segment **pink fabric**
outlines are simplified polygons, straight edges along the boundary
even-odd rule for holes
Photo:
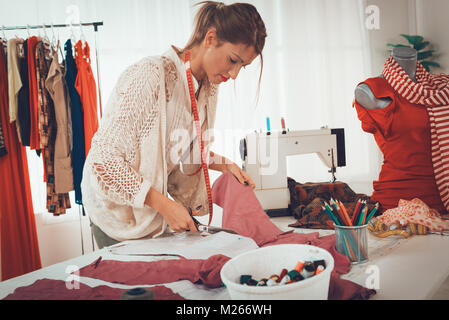
[[[215,183],[212,189],[214,202],[223,208],[223,227],[234,229],[244,236],[253,238],[259,246],[267,246],[287,243],[310,244],[326,249],[331,253],[335,261],[335,267],[331,277],[328,299],[368,299],[376,291],[367,289],[350,281],[341,279],[340,275],[350,271],[350,263],[346,256],[339,253],[335,250],[335,235],[319,238],[319,233],[302,234],[290,232],[283,232],[272,223],[261,207],[252,189],[239,183],[231,173],[225,173]],[[188,280],[194,283],[203,284],[210,288],[219,288],[222,284],[220,273],[222,266],[231,258],[221,255],[215,255],[206,260],[195,259],[167,260],[148,262],[98,260],[78,271],[81,277],[88,277],[110,282],[129,285],[151,285],[167,283],[182,280]],[[61,299],[68,295],[70,299],[109,298],[114,299],[118,294],[111,289],[101,288],[91,288],[81,284],[83,291],[69,293],[65,286],[65,282],[54,282],[54,287],[47,282],[42,283],[38,282],[30,287],[16,289],[12,298],[27,297],[31,299],[42,298],[42,292],[48,292],[43,296],[50,298]],[[180,296],[170,296],[165,290],[161,296],[156,295],[156,299],[166,298],[174,300]]]
[[[230,258],[223,255],[215,255],[206,260],[196,259],[164,260],[149,262],[132,262],[108,260],[100,261],[97,265],[95,262],[79,270],[81,277],[88,277],[110,282],[128,285],[149,285],[167,283],[182,280],[188,280],[194,283],[203,284],[208,287],[213,288],[221,287],[222,283],[220,275],[220,271],[222,267]]]
[[[350,271],[350,262],[346,256],[336,251],[335,244],[335,235],[332,235],[319,238],[319,233],[302,234],[290,232],[283,232],[272,223],[260,204],[255,194],[251,188],[240,183],[237,180],[231,173],[225,173],[215,181],[212,190],[214,203],[223,208],[223,218],[222,223],[224,228],[230,228],[235,230],[244,236],[250,237],[255,240],[258,245],[262,247],[271,245],[286,244],[308,244],[323,248],[331,253],[334,259],[335,266],[331,278],[328,298],[332,300],[361,299],[367,299],[377,291],[365,288],[357,284],[347,280],[339,278],[339,274],[344,274]]]
[[[253,238],[259,246],[267,246],[287,243],[310,244],[326,249],[333,255],[335,262],[335,267],[331,277],[329,293],[329,299],[367,299],[376,291],[367,289],[347,280],[340,279],[339,275],[350,271],[350,263],[346,256],[339,253],[335,250],[335,236],[333,235],[319,238],[319,233],[301,234],[290,232],[283,232],[272,223],[261,207],[252,189],[241,184],[229,172],[221,176],[214,184],[212,189],[214,202],[218,205],[223,207],[223,227],[234,229],[244,236]],[[177,260],[167,260],[151,262],[127,262],[106,260],[99,263],[93,263],[80,270],[80,276],[95,278],[106,281],[131,285],[159,284],[181,280],[189,280],[194,283],[202,283],[211,288],[221,287],[220,269],[231,258],[221,255],[215,255],[206,260],[185,259]]]
[[[380,216],[377,219],[388,226],[394,223],[400,223],[403,227],[409,223],[421,224],[433,231],[440,231],[449,230],[449,221],[441,219],[440,214],[435,210],[428,207],[424,202],[417,198],[410,201],[401,199],[398,204],[398,207],[386,211]]]
[[[241,235],[252,238],[260,247],[282,244],[308,244],[323,248],[331,253],[335,261],[335,270],[342,275],[350,271],[350,262],[346,256],[336,251],[335,246],[335,235],[332,235],[319,238],[319,232],[304,234],[290,232],[284,232],[272,223],[270,219],[261,206],[255,194],[251,188],[238,182],[236,178],[230,173],[224,173],[214,184],[212,190],[214,203],[223,208],[223,216],[222,223],[224,228],[229,228],[235,230]]]
[[[218,178],[213,185],[212,190],[213,202],[223,209],[222,224],[224,228],[230,228],[242,235],[251,238],[260,246],[267,242],[275,238],[283,232],[271,222],[268,216],[264,211],[251,188],[240,183],[231,173],[227,172]]]
[[[4,300],[119,300],[122,293],[127,290],[118,288],[114,288],[107,286],[90,287],[82,283],[79,283],[79,289],[67,289],[65,281],[59,280],[41,279],[29,286],[17,288],[13,293],[4,298]],[[157,286],[149,288],[154,292],[154,299],[157,300],[184,300],[180,295],[176,294],[169,288],[162,286]]]

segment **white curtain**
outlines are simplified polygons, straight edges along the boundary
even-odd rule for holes
[[[272,130],[280,130],[280,118],[285,117],[287,127],[291,130],[311,130],[326,126],[345,129],[347,167],[337,169],[337,178],[342,181],[351,182],[371,181],[377,177],[379,166],[378,152],[371,136],[362,132],[355,111],[352,107],[355,85],[370,76],[367,31],[364,27],[364,0],[250,0],[258,9],[266,25],[268,36],[263,54],[264,64],[258,104],[255,104],[260,68],[259,59],[240,73],[236,82],[231,81],[221,86],[220,90],[216,126],[216,140],[213,150],[241,164],[238,148],[239,141],[248,131],[265,129],[265,118],[270,116]],[[110,93],[121,72],[129,65],[148,55],[157,55],[166,51],[171,44],[181,47],[188,41],[192,28],[193,18],[197,8],[192,0],[70,0],[19,0],[13,1],[1,0],[0,22],[7,26],[104,21],[104,26],[100,27],[96,40],[91,26],[81,29],[91,47],[92,67],[96,76],[95,39],[98,46],[102,103],[104,109]],[[313,155],[290,158],[288,164],[288,175],[300,182],[313,181],[329,181],[330,175],[317,157]],[[28,151],[34,208],[36,212],[46,212],[46,185],[42,182],[43,172],[42,160],[36,156],[34,151]],[[64,43],[71,35],[71,28],[55,29],[55,35]],[[65,219],[77,218],[78,210],[71,192],[72,207]],[[16,36],[27,37],[27,31],[5,31],[8,37]],[[80,29],[74,26],[72,33],[79,37]],[[30,30],[31,35],[39,34],[38,30]],[[46,29],[47,34],[52,38],[52,30]],[[212,180],[219,176],[212,172]]]

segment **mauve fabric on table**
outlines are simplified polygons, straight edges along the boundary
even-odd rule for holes
[[[331,253],[335,261],[335,266],[331,276],[328,298],[341,300],[354,299],[367,299],[377,291],[365,288],[348,280],[341,279],[340,275],[350,271],[350,263],[346,256],[339,253],[335,250],[335,235],[320,237],[318,232],[303,234],[282,231],[273,224],[263,210],[252,189],[239,183],[231,173],[225,173],[215,182],[212,189],[214,203],[223,208],[223,227],[233,229],[243,236],[250,237],[261,247],[282,244],[308,244],[323,248]],[[98,260],[80,270],[80,276],[93,278],[114,283],[130,285],[149,285],[162,284],[182,280],[187,280],[197,284],[203,284],[210,288],[217,288],[222,285],[220,271],[222,267],[230,258],[222,255],[215,255],[206,260],[196,259],[165,260],[149,262],[130,261]],[[64,288],[51,289],[51,291],[67,291],[64,284]],[[86,299],[91,295],[86,290]],[[106,296],[113,293],[106,292],[102,294]]]
[[[79,288],[75,287],[75,283],[71,283],[74,289],[68,289],[64,280],[41,279],[29,286],[17,288],[13,293],[4,298],[4,300],[120,300],[120,295],[128,289],[113,288],[103,285],[95,287],[90,287],[82,283],[79,283]],[[169,288],[162,286],[154,286],[156,287],[147,288],[153,291],[155,300],[184,300],[180,295],[176,294]]]
[[[214,184],[212,190],[214,203],[223,208],[223,218],[222,223],[224,228],[229,228],[233,229],[243,236],[252,237],[260,247],[282,244],[310,244],[325,249],[333,256],[335,264],[331,277],[328,298],[332,300],[367,299],[377,291],[365,288],[353,282],[340,278],[340,274],[345,274],[349,272],[351,268],[348,258],[335,250],[335,235],[324,236],[320,238],[318,232],[303,234],[288,232],[284,232],[274,225],[261,206],[254,192],[250,187],[240,184],[234,176],[229,173],[224,173]]]
[[[79,275],[82,277],[87,277],[101,280],[113,283],[128,285],[149,285],[169,283],[181,280],[188,280],[193,283],[202,284],[210,288],[219,288],[222,284],[220,273],[221,268],[230,258],[223,255],[215,255],[206,260],[198,259],[188,259],[164,260],[149,262],[138,261],[132,262],[126,261],[104,260],[97,263],[93,263],[81,269]]]

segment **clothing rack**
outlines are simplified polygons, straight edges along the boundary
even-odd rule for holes
[[[3,26],[0,28],[4,31],[19,30],[42,29],[51,28],[71,28],[79,26],[81,29],[81,26],[93,26],[94,30],[94,34],[96,61],[96,68],[98,87],[99,106],[100,116],[100,120],[102,117],[102,103],[101,92],[100,75],[99,58],[97,40],[97,34],[99,26],[103,26],[103,21],[99,22],[78,23],[70,24],[57,24],[45,25],[47,24],[39,25],[13,26]],[[84,245],[82,232],[81,217],[81,207],[79,209],[80,221],[81,241],[82,255],[84,255]],[[94,252],[94,238],[91,230],[92,244],[92,249]],[[82,207],[83,216],[85,215],[84,211],[84,207]]]
[[[94,22],[67,24],[53,24],[49,25],[45,24],[41,25],[12,26],[2,26],[2,31],[21,30],[39,29],[56,28],[65,28],[69,27],[69,28],[85,26],[93,26],[94,30],[95,51],[96,57],[96,69],[98,85],[99,106],[100,116],[100,120],[102,117],[102,104],[101,89],[99,71],[100,73],[99,58],[97,40],[97,34],[99,26],[103,26],[103,22],[101,21],[99,22]]]

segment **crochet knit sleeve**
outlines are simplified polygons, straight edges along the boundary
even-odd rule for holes
[[[140,160],[140,152],[142,140],[152,134],[158,134],[157,119],[159,115],[161,91],[163,72],[158,64],[148,58],[128,68],[121,76],[108,102],[107,108],[108,114],[104,116],[102,124],[93,139],[88,161],[86,163],[91,171],[90,183],[94,184],[94,191],[102,198],[121,205],[127,205],[143,209],[146,195],[151,187],[150,178],[145,179],[138,171]],[[154,159],[150,155],[148,159]]]

